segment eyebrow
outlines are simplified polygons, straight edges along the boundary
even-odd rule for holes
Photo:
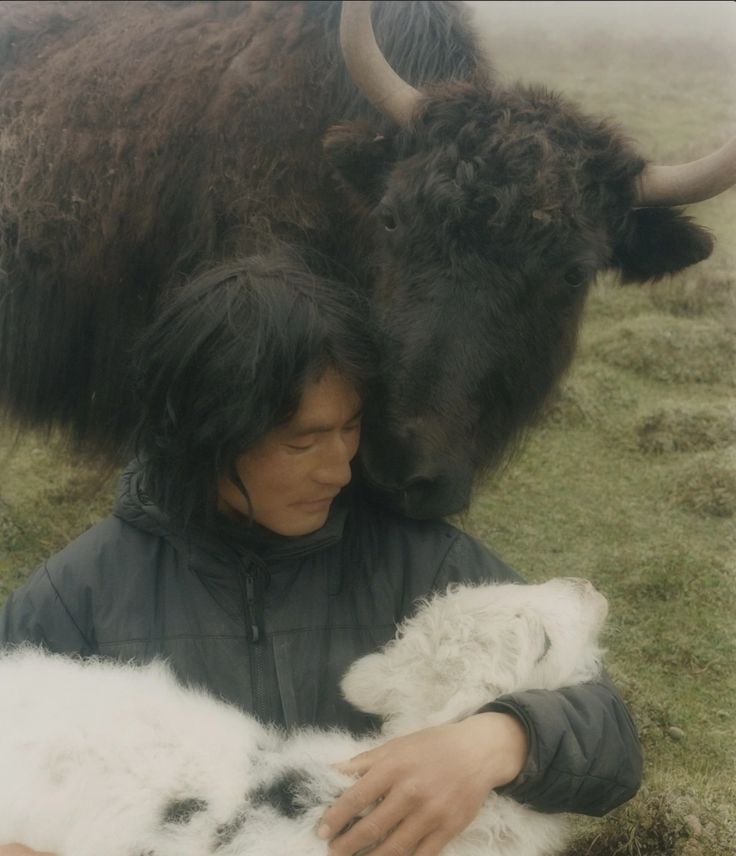
[[[314,434],[329,433],[335,429],[335,425],[323,424],[318,423],[314,425],[307,425],[300,427],[294,431],[289,431],[289,436],[295,438],[302,437]],[[347,425],[354,422],[362,416],[363,412],[362,406],[353,416],[343,424]]]

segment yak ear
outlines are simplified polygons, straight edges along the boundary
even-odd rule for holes
[[[710,232],[692,222],[690,218],[671,208],[643,208],[632,211],[628,218],[624,233],[614,251],[614,266],[620,268],[624,283],[636,282],[640,283],[674,273],[703,260],[711,254],[714,243]]]
[[[323,139],[323,148],[329,164],[335,169],[343,183],[356,193],[362,203],[371,207],[375,206],[383,196],[386,176],[394,161],[394,148],[392,139],[376,132],[367,122],[354,121],[331,126]]]

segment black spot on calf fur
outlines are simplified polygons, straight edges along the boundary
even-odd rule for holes
[[[207,802],[201,799],[195,798],[186,798],[188,799],[174,800],[165,807],[163,814],[163,824],[185,824],[189,822],[195,814],[206,810],[208,806]]]
[[[311,778],[304,770],[290,770],[271,783],[260,787],[252,794],[251,801],[255,807],[269,805],[282,815],[291,819],[299,817],[310,807],[317,804],[317,800],[310,800],[310,791],[307,785]]]
[[[237,815],[231,820],[223,824],[217,828],[216,833],[215,850],[229,845],[244,825],[248,816],[248,809],[245,808],[238,811]]]

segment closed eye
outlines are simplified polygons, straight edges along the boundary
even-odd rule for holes
[[[308,442],[300,443],[284,443],[283,445],[288,449],[295,452],[305,452],[315,447],[317,440],[310,438]],[[340,431],[344,434],[349,434],[360,430],[361,426],[361,417],[359,416],[352,422],[345,425]],[[321,435],[331,433],[327,430],[318,429],[317,433]]]
[[[544,647],[542,652],[537,659],[535,664],[540,663],[549,652],[551,648],[552,643],[550,638],[546,630],[544,632]]]

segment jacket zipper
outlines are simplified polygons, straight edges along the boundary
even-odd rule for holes
[[[264,569],[252,566],[246,569],[245,578],[245,597],[247,633],[249,642],[249,652],[252,690],[253,696],[253,714],[264,722],[270,719],[268,707],[266,703],[265,680],[265,642],[263,626],[263,587],[258,585],[262,580]]]
[[[246,590],[247,620],[250,624],[249,633],[249,637],[250,641],[257,644],[261,641],[261,630],[259,625],[257,609],[258,609],[257,598],[255,573],[247,573],[245,578]]]

